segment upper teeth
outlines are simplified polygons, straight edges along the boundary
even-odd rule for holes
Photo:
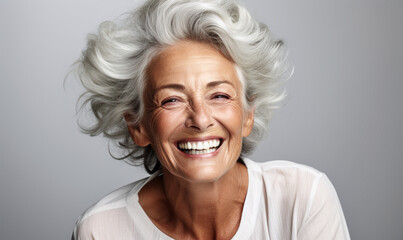
[[[220,140],[218,139],[213,139],[211,140],[202,141],[194,142],[181,142],[177,145],[180,147],[178,148],[192,150],[190,149],[198,150],[202,150],[211,148],[218,147],[220,143]]]

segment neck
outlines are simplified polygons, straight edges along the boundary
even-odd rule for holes
[[[174,229],[187,229],[191,238],[202,239],[210,239],[231,238],[236,232],[239,226],[248,185],[248,179],[246,167],[241,163],[236,163],[229,171],[218,180],[211,182],[196,183],[187,181],[174,176],[167,171],[164,171],[162,189],[166,199],[166,203],[171,211],[168,219],[175,224]]]

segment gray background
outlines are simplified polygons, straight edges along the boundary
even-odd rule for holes
[[[259,20],[268,24],[274,34],[287,42],[290,50],[289,55],[296,72],[288,83],[289,98],[286,106],[277,112],[272,122],[269,138],[261,144],[252,158],[260,161],[278,159],[286,159],[312,166],[326,173],[337,189],[351,234],[353,239],[402,239],[403,233],[402,145],[403,131],[401,125],[403,121],[402,99],[403,53],[403,1],[370,1],[364,0],[344,1],[243,1]],[[106,140],[101,137],[91,138],[80,133],[76,124],[75,105],[77,97],[82,90],[76,80],[69,78],[63,90],[63,79],[85,45],[86,34],[94,30],[101,21],[114,18],[135,5],[135,0],[106,1],[84,0],[66,1],[44,0],[2,0],[0,4],[0,110],[0,240],[39,239],[69,239],[76,219],[88,206],[115,188],[145,176],[145,172],[109,158]]]

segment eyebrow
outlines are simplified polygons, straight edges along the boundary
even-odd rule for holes
[[[156,92],[161,90],[164,89],[170,88],[179,90],[183,91],[185,90],[185,86],[181,84],[177,84],[173,83],[174,84],[168,84],[161,86],[156,89]],[[221,84],[228,84],[234,87],[236,87],[230,81],[226,80],[220,80],[218,81],[214,81],[210,82],[207,84],[207,88],[213,88]]]
[[[226,80],[219,80],[221,81],[216,81],[210,82],[207,84],[207,88],[213,88],[221,84],[228,84],[232,86],[233,87],[235,87],[230,81]]]
[[[156,89],[156,92],[162,90],[162,89],[171,88],[179,90],[183,90],[181,91],[185,90],[185,86],[181,84],[167,84],[162,86],[161,86]]]

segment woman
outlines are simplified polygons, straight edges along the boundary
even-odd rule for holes
[[[83,57],[79,63],[81,81],[88,92],[86,103],[90,104],[97,121],[87,132],[93,135],[101,133],[112,139],[116,139],[122,148],[129,152],[125,156],[131,164],[141,160],[151,176],[116,190],[88,209],[78,221],[72,239],[330,239],[349,239],[348,231],[336,192],[325,175],[312,168],[285,161],[256,163],[243,157],[250,152],[264,135],[272,110],[284,96],[279,81],[287,71],[283,42],[272,39],[266,26],[255,21],[245,9],[232,0],[218,1],[151,0],[127,16],[124,22],[118,25],[110,22],[101,24],[98,35],[91,36]]]

